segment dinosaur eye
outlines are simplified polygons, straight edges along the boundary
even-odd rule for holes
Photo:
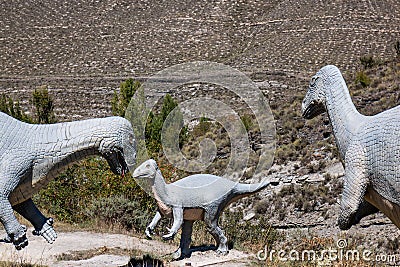
[[[311,87],[315,86],[317,81],[318,81],[320,77],[319,76],[316,76],[312,77],[312,78],[310,82],[310,87]]]

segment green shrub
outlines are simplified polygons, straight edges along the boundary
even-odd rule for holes
[[[133,229],[137,232],[143,232],[146,228],[148,220],[154,214],[150,214],[150,211],[142,209],[139,202],[131,200],[124,196],[118,195],[107,197],[102,197],[98,199],[94,199],[86,211],[89,218],[95,218],[110,225],[119,225],[126,229]]]
[[[125,116],[125,112],[129,104],[131,99],[137,90],[141,85],[139,81],[135,81],[131,78],[130,78],[120,84],[120,90],[119,94],[115,91],[114,90],[114,95],[112,101],[111,99],[112,113],[113,115],[118,116],[124,117]]]
[[[241,120],[247,132],[252,129],[252,128],[254,125],[253,119],[250,115],[246,114],[241,117]]]
[[[3,94],[0,95],[0,111],[5,113],[21,121],[29,123],[36,123],[40,124],[47,123],[52,123],[56,122],[54,111],[53,99],[49,94],[47,87],[43,86],[36,89],[33,91],[31,102],[35,108],[35,113],[32,117],[23,112],[18,100],[15,101],[10,97]]]
[[[242,221],[243,213],[241,209],[237,210],[239,211],[231,212],[228,210],[225,211],[221,224],[225,232],[229,242],[234,247],[236,246],[241,249],[246,249],[250,251],[253,251],[258,248],[266,246],[270,247],[278,240],[283,238],[276,229],[275,229],[269,224],[268,220],[265,216],[261,216],[256,220]]]
[[[56,119],[53,111],[54,107],[52,97],[49,95],[48,90],[46,86],[38,88],[33,91],[33,98],[32,102],[35,107],[36,111],[36,118],[35,123],[44,124],[55,123]]]
[[[363,66],[364,69],[368,69],[371,68],[376,65],[377,62],[375,60],[372,55],[368,55],[360,57],[360,61],[362,66]]]
[[[162,142],[161,138],[162,132],[163,127],[167,128],[165,134],[170,135],[169,128],[167,127],[171,126],[171,130],[176,127],[182,127],[179,136],[179,146],[181,147],[187,138],[187,127],[183,127],[183,118],[182,114],[178,111],[173,114],[174,118],[168,121],[173,124],[170,125],[164,125],[167,118],[170,114],[179,104],[167,93],[163,100],[161,111],[156,114],[152,112],[148,115],[145,131],[146,147],[149,152],[150,156],[154,157],[159,154],[162,149]],[[174,138],[173,136],[169,136],[169,138]]]
[[[397,41],[395,44],[395,49],[397,58],[398,57],[400,57],[400,41]]]
[[[1,94],[0,97],[0,111],[5,113],[21,121],[27,122],[30,123],[32,122],[32,118],[31,118],[23,112],[20,106],[19,101],[14,102],[14,100],[10,97],[3,94]]]
[[[366,87],[370,85],[371,84],[371,80],[368,76],[364,71],[360,71],[356,73],[356,77],[355,82],[357,84],[361,84],[362,87]]]
[[[207,119],[208,118],[202,117],[201,117],[198,124],[194,127],[191,133],[192,136],[196,138],[196,137],[200,137],[206,135],[206,133],[210,131],[211,130],[212,122]]]
[[[93,206],[99,207],[99,202],[107,203],[106,199],[113,196],[117,196],[126,199],[125,204],[126,208],[132,207],[129,205],[135,205],[137,211],[146,214],[151,211],[155,210],[155,203],[154,199],[141,189],[128,174],[123,177],[115,175],[111,172],[106,161],[97,157],[92,157],[81,161],[72,165],[63,173],[49,183],[47,187],[39,192],[34,198],[35,202],[42,208],[59,220],[69,223],[86,223],[98,219],[97,215],[101,217],[106,215],[93,213]],[[136,230],[144,225],[131,224],[131,227]],[[124,226],[128,227],[130,222],[125,223],[121,222]],[[134,204],[127,204],[128,200]],[[121,205],[124,204],[120,202],[115,205]]]

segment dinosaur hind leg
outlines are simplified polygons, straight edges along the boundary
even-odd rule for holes
[[[175,260],[187,258],[191,256],[190,244],[192,240],[191,238],[192,234],[193,226],[194,221],[190,220],[184,220],[182,226],[182,230],[180,242],[180,245],[177,251],[174,252],[173,256]]]
[[[218,248],[217,249],[217,253],[222,255],[226,255],[228,252],[227,239],[223,231],[218,225],[218,223],[219,213],[218,213],[214,215],[207,212],[205,212],[204,217],[204,222],[206,223],[208,230],[212,236],[213,236],[217,243]]]
[[[26,219],[31,222],[35,229],[33,234],[43,236],[48,243],[53,243],[57,237],[57,234],[52,227],[53,223],[53,218],[46,218],[38,209],[32,200],[33,199],[29,199],[25,201],[14,206],[13,208]]]

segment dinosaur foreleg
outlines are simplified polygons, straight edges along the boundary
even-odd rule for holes
[[[57,238],[57,234],[53,228],[53,218],[46,218],[38,209],[31,199],[27,200],[14,206],[13,208],[26,219],[34,226],[35,230],[33,231],[34,235],[39,235],[43,236],[48,243],[52,244],[55,240]]]
[[[172,239],[177,232],[181,226],[183,221],[183,208],[181,207],[174,207],[172,208],[173,216],[173,224],[171,228],[169,229],[169,233],[165,235],[161,236],[164,240],[168,240]]]
[[[344,186],[341,203],[339,219],[338,220],[339,228],[343,230],[347,230],[353,225],[357,223],[361,218],[357,218],[357,213],[362,215],[362,211],[359,211],[361,205],[364,201],[364,197],[368,184],[368,179],[366,175],[366,171],[364,161],[364,156],[362,153],[362,148],[357,150],[349,150],[346,156],[346,164],[344,180]]]
[[[177,251],[174,252],[173,256],[175,260],[190,257],[191,253],[190,248],[190,244],[192,240],[191,238],[192,234],[193,226],[194,221],[188,220],[184,220],[182,226],[182,230],[180,242],[180,245]]]
[[[26,235],[26,227],[20,224],[17,220],[15,216],[11,205],[7,198],[1,195],[0,200],[0,220],[3,224],[5,228],[7,235],[6,241],[12,242],[17,250],[21,249],[28,245],[28,241]]]
[[[217,243],[218,248],[217,249],[217,253],[222,255],[226,255],[228,252],[227,239],[223,231],[218,225],[218,221],[219,215],[213,216],[206,212],[204,218],[204,222],[206,223],[208,230],[212,236],[213,236]]]
[[[17,165],[11,161],[4,160],[0,166],[0,220],[4,226],[5,229],[8,236],[6,239],[6,241],[12,242],[17,250],[21,249],[28,245],[28,240],[26,236],[26,227],[20,224],[14,214],[12,206],[9,200],[10,193],[15,189],[21,180],[26,174],[30,167],[30,162],[27,158],[26,160],[21,162]]]
[[[154,234],[153,231],[156,226],[161,218],[162,217],[160,212],[158,210],[151,222],[146,228],[145,233],[147,238],[152,239],[152,234]]]

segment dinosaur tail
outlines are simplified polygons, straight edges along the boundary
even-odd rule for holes
[[[237,193],[240,194],[250,194],[258,192],[264,189],[270,185],[276,186],[277,184],[277,183],[269,181],[261,181],[263,182],[252,184],[248,184],[238,183],[235,188]]]

